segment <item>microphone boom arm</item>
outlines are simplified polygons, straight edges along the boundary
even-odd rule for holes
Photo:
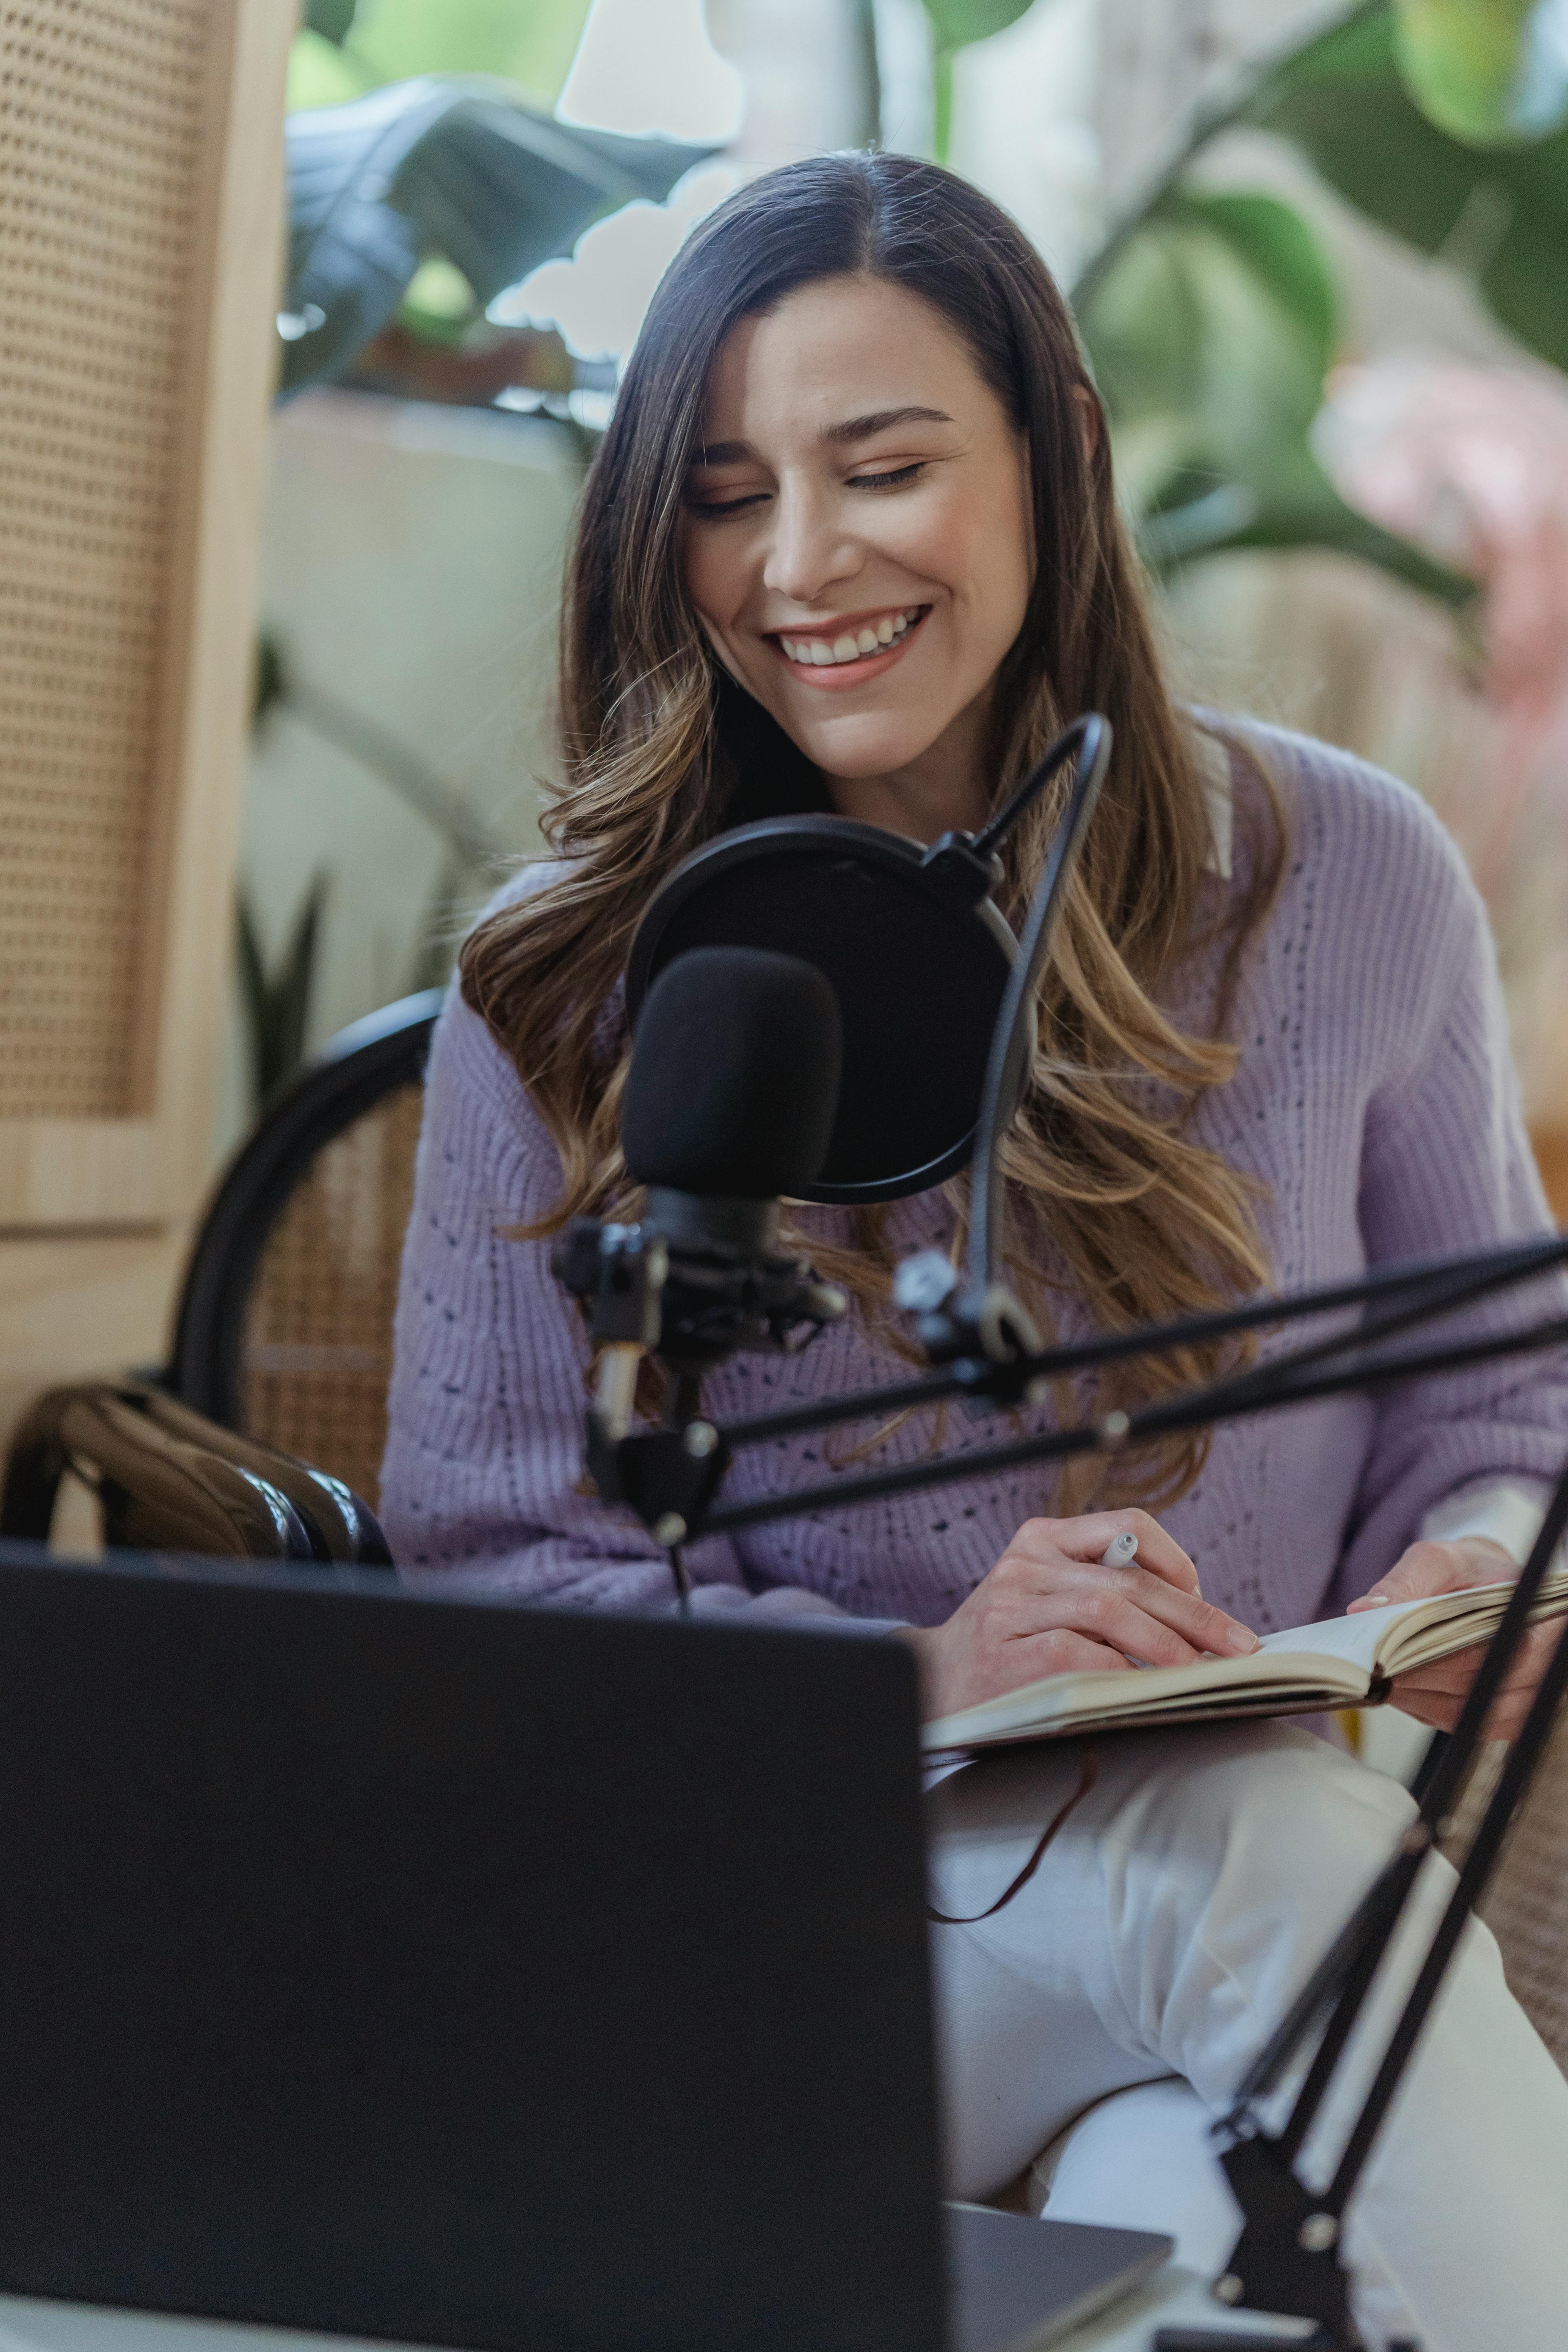
[[[1039,1338],[1032,1320],[1001,1278],[1005,1195],[1000,1147],[1016,1112],[1034,1048],[1037,994],[1072,877],[1108,769],[1113,733],[1106,718],[1091,711],[1079,718],[1053,742],[1018,791],[987,828],[962,846],[969,866],[1000,873],[994,851],[1071,753],[1078,752],[1073,786],[1026,917],[992,1036],[974,1134],[965,1281],[938,1251],[922,1252],[898,1268],[895,1301],[920,1314],[919,1335],[933,1364],[978,1354],[1003,1364],[1039,1350]],[[929,863],[949,856],[959,837],[948,836],[929,854]]]
[[[988,1059],[976,1131],[967,1257],[970,1291],[988,1291],[1000,1280],[1005,1189],[999,1150],[1021,1099],[1031,1038],[1029,1014],[1063,909],[1067,892],[1106,776],[1113,738],[1108,720],[1090,712],[1068,729],[1047,756],[1053,767],[1077,744],[1078,757],[1074,784],[1020,935],[1018,956],[1009,974]],[[1000,822],[1005,827],[1020,811],[1016,801]],[[989,836],[982,834],[975,846],[989,845]]]

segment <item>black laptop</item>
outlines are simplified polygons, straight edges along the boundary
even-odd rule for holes
[[[914,1674],[901,1645],[826,1634],[551,1612],[409,1596],[384,1581],[123,1561],[83,1568],[0,1547],[0,2289],[493,2352],[990,2352],[1046,2343],[1158,2266],[1169,2241],[939,2206]]]

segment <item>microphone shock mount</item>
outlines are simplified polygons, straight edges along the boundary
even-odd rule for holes
[[[659,1543],[673,1551],[710,1504],[731,1456],[717,1428],[699,1414],[700,1376],[739,1349],[792,1355],[847,1310],[846,1294],[820,1279],[806,1260],[777,1250],[778,1209],[776,1202],[699,1196],[649,1187],[642,1222],[632,1224],[574,1218],[552,1253],[552,1272],[584,1307],[597,1367],[596,1391],[587,1415],[586,1467],[601,1497],[630,1505]],[[668,1370],[663,1427],[635,1427],[637,1381],[643,1359],[653,1352]]]

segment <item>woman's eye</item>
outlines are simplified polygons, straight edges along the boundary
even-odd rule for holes
[[[895,469],[862,475],[849,478],[848,487],[879,489],[897,488],[913,482],[925,469],[925,461],[913,461]]]
[[[701,520],[719,520],[745,513],[766,502],[771,494],[765,488],[749,492],[738,492],[727,497],[688,492],[684,500],[689,512]],[[913,461],[897,467],[847,477],[847,487],[852,489],[891,490],[912,484],[926,469],[929,461]]]
[[[685,502],[689,511],[699,518],[714,519],[735,514],[750,509],[765,499],[766,492],[742,493],[729,499],[711,499],[689,494]]]

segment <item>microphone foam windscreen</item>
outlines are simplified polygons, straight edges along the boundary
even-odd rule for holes
[[[837,1111],[842,1056],[841,1017],[834,988],[816,967],[791,955],[742,947],[711,947],[679,954],[658,973],[637,1018],[622,1111],[622,1140],[628,1171],[639,1183],[701,1195],[768,1200],[795,1194],[815,1180],[826,1158]]]

